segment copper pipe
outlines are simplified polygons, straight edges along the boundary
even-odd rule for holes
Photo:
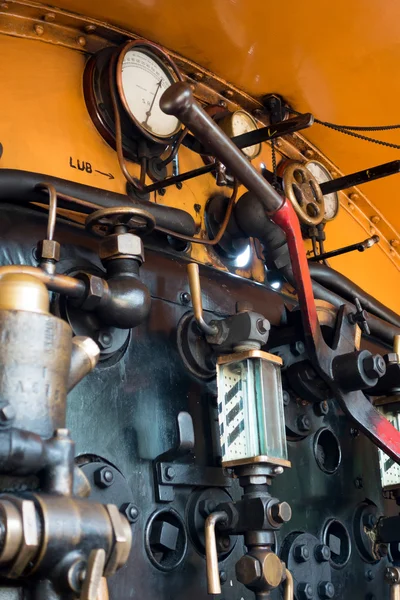
[[[22,265],[9,265],[0,267],[0,278],[1,278],[8,274],[21,274],[30,275],[37,278],[45,284],[48,290],[65,295],[71,298],[82,299],[85,297],[86,291],[86,287],[84,282],[72,277],[58,274],[50,274],[37,267]]]
[[[219,511],[211,514],[207,517],[205,524],[205,540],[206,562],[207,584],[207,590],[209,594],[221,594],[221,589],[219,571],[215,529],[217,523],[222,522],[227,520],[227,514],[223,511]]]
[[[131,184],[136,191],[142,191],[144,186],[146,171],[146,166],[147,162],[145,156],[141,160],[141,173],[139,182],[136,181],[129,172],[127,168],[123,152],[121,120],[115,89],[115,77],[114,72],[118,54],[114,53],[111,58],[109,66],[109,86],[111,99],[114,112],[115,132],[115,138],[118,161],[122,172],[127,181]]]
[[[160,167],[162,167],[167,166],[175,157],[182,143],[188,132],[188,128],[184,127],[181,132],[178,138],[169,155],[163,160],[162,159],[158,165]]]
[[[197,263],[189,263],[187,266],[188,277],[189,281],[190,292],[192,300],[194,315],[196,322],[200,329],[207,335],[216,335],[218,332],[218,327],[209,325],[205,322],[203,316],[202,297],[199,274],[199,268]]]
[[[234,188],[230,197],[224,218],[219,230],[215,238],[211,240],[207,239],[196,238],[179,234],[171,230],[164,228],[155,226],[155,229],[160,232],[188,242],[201,244],[207,246],[214,246],[218,244],[224,235],[230,219],[237,195],[238,187],[238,183],[235,179]]]
[[[55,229],[57,212],[57,193],[55,187],[51,184],[44,182],[42,182],[35,186],[35,189],[44,190],[48,191],[49,199],[49,209],[47,229],[47,238],[45,239],[52,241],[54,237],[54,233]]]
[[[394,353],[396,353],[398,358],[397,359],[399,363],[400,361],[400,335],[396,335],[394,336],[393,345],[393,349]]]
[[[286,575],[286,579],[284,589],[284,600],[293,600],[294,596],[294,584],[292,575],[290,571],[286,568],[285,571]]]

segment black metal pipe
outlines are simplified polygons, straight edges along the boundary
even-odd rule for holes
[[[310,263],[310,272],[313,279],[313,289],[315,298],[327,301],[337,308],[344,304],[349,305],[354,309],[353,305],[354,297],[358,297],[363,306],[369,313],[368,321],[372,335],[378,338],[388,345],[392,346],[394,336],[400,334],[400,317],[365,292],[345,277],[323,265]],[[295,283],[284,232],[267,217],[262,203],[258,197],[250,193],[244,193],[235,205],[234,217],[238,226],[247,237],[257,237],[266,248],[266,263],[269,268],[278,270],[286,280],[295,288]],[[319,275],[319,282],[314,279],[317,271]],[[332,272],[339,277],[328,276]],[[320,280],[328,287],[322,286]]]
[[[216,124],[195,100],[189,84],[178,82],[170,86],[163,94],[160,100],[160,107],[166,113],[176,116],[200,141],[236,178],[252,192],[260,198],[267,212],[273,213],[281,207],[284,200],[279,194],[256,170],[245,156]]]
[[[311,275],[314,280],[351,302],[356,296],[364,309],[382,319],[400,328],[400,316],[366,292],[352,281],[340,273],[331,268],[321,264],[315,263],[309,265]]]
[[[190,214],[182,210],[167,206],[133,198],[128,196],[81,184],[48,175],[14,169],[0,169],[0,202],[39,203],[48,204],[48,196],[35,187],[40,183],[46,182],[55,186],[58,193],[67,196],[71,196],[93,204],[100,208],[124,206],[137,206],[149,211],[155,218],[158,226],[169,229],[181,234],[191,236],[195,234],[196,228],[194,220]],[[58,203],[60,207],[71,209],[71,204],[60,199]],[[93,209],[81,206],[80,211],[89,214]]]

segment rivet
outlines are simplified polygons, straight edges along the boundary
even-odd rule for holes
[[[354,211],[355,207],[353,203],[349,201],[348,204],[348,208],[352,211]]]
[[[303,153],[305,157],[311,159],[314,155],[314,153],[312,149],[306,148]]]
[[[223,91],[223,95],[227,98],[232,98],[234,94],[234,92],[232,90],[228,89]]]
[[[376,229],[375,228],[371,226],[370,229],[370,234],[372,235],[376,233]]]
[[[202,81],[204,78],[204,74],[201,72],[196,72],[194,73],[193,74],[193,79],[195,79],[197,81]]]
[[[378,224],[381,220],[380,216],[374,215],[370,217],[370,221],[375,224]]]
[[[338,173],[335,171],[331,171],[331,174],[332,178],[338,178],[340,176],[339,173]]]
[[[43,18],[45,19],[43,20],[47,22],[51,22],[55,21],[56,17],[55,13],[51,12],[47,13],[46,13]]]
[[[227,106],[227,103],[223,100],[222,99],[218,101],[219,106],[220,106],[224,108],[228,107]]]
[[[0,7],[5,10],[6,10],[10,7],[9,6],[6,2],[4,2],[0,4]]]
[[[253,110],[252,113],[254,117],[259,118],[263,115],[263,113],[262,109],[258,108],[257,108]]]
[[[86,44],[86,38],[83,36],[79,36],[77,39],[78,44],[82,46],[83,48]]]
[[[349,196],[349,199],[354,202],[355,202],[359,199],[359,195],[355,193],[351,193]]]
[[[40,36],[44,33],[44,29],[42,25],[37,24],[34,26],[34,30],[37,35]]]
[[[278,147],[278,148],[282,146],[282,141],[280,139],[276,139],[275,142],[276,147]]]
[[[191,84],[193,83],[189,84],[190,88],[192,91],[193,93],[196,89],[196,88],[195,84]]]
[[[397,239],[394,239],[390,240],[390,245],[394,248],[398,247],[400,245],[400,241]]]
[[[97,28],[96,26],[92,24],[89,24],[84,26],[84,31],[89,34],[94,32]]]

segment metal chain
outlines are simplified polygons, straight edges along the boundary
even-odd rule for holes
[[[276,190],[278,186],[277,167],[276,152],[275,141],[273,138],[270,142],[271,148],[272,169],[273,173],[273,177],[272,184]]]
[[[349,126],[339,125],[313,118],[315,123],[326,127],[347,135],[366,141],[380,145],[396,149],[400,149],[400,145],[356,133],[356,131],[382,131],[400,129],[400,124],[380,126]],[[289,107],[289,111],[297,115],[301,113]]]

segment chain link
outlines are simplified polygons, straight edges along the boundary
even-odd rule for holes
[[[400,124],[387,125],[381,126],[349,126],[339,125],[321,120],[314,117],[314,121],[315,123],[347,135],[366,141],[380,145],[396,149],[400,149],[400,145],[360,134],[356,131],[383,131],[400,129]],[[302,114],[297,111],[289,107],[290,112],[297,115]]]

